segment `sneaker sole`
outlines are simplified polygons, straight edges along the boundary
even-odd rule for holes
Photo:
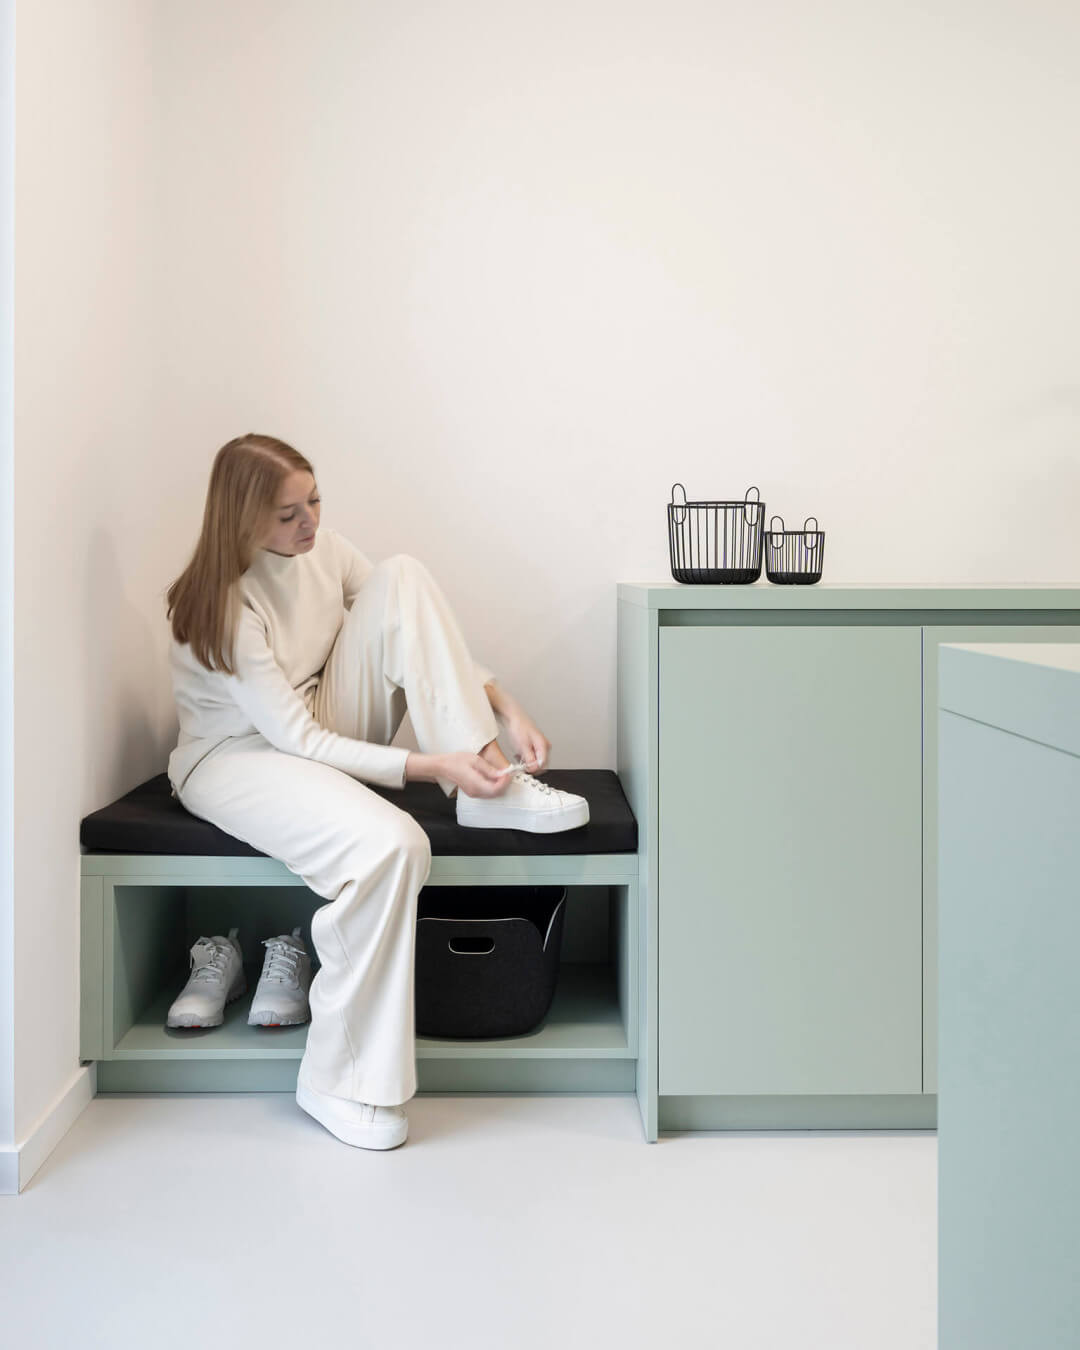
[[[272,1011],[266,1010],[257,1012],[253,1010],[249,1015],[247,1021],[248,1025],[257,1026],[282,1026],[301,1025],[310,1021],[310,1013],[301,1017],[286,1017]]]
[[[298,1079],[295,1099],[300,1107],[340,1140],[353,1146],[386,1151],[405,1142],[408,1131],[408,1117],[403,1117],[399,1124],[389,1126],[361,1123],[344,1118],[327,1103],[323,1097],[315,1095]]]
[[[554,833],[581,827],[589,822],[588,802],[583,803],[581,807],[559,812],[525,812],[520,809],[502,807],[494,802],[480,813],[480,818],[470,819],[470,808],[458,806],[457,824],[473,828],[508,828],[540,833]]]
[[[223,1010],[209,1020],[204,1019],[193,1013],[172,1015],[167,1016],[167,1026],[176,1029],[199,1028],[207,1028],[220,1025],[224,1022]],[[246,975],[240,982],[227,996],[224,1007],[242,995],[247,991]]]

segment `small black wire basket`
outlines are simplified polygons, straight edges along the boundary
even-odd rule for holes
[[[667,506],[672,577],[678,582],[693,583],[747,584],[759,580],[762,570],[765,505],[756,486],[750,487],[742,501],[686,501],[685,486],[677,482],[672,489],[672,500]],[[682,502],[676,500],[675,489],[682,489]]]
[[[802,530],[785,530],[782,516],[774,516],[770,521],[770,528],[764,535],[765,542],[766,576],[771,583],[786,585],[807,585],[817,583],[822,577],[825,534],[817,528],[817,517],[807,517]],[[775,520],[780,520],[780,529],[775,531],[772,527]],[[812,520],[815,528],[809,529]]]

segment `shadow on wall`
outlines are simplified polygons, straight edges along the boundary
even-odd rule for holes
[[[985,449],[987,472],[966,484],[963,498],[953,516],[954,547],[961,551],[967,574],[973,581],[1000,581],[1006,584],[1037,584],[1044,581],[1069,582],[1080,576],[1080,560],[1075,541],[1075,513],[1080,494],[1080,459],[1076,450],[1080,429],[1080,385],[1062,383],[1031,392],[1028,397],[1001,404],[989,403],[981,423],[973,428],[973,435]]]
[[[165,619],[164,590],[171,578],[159,587],[161,594],[148,588],[141,605],[130,600],[131,580],[117,553],[115,537],[105,528],[95,528],[89,536],[82,584],[82,641],[77,650],[82,669],[71,674],[82,690],[82,768],[81,801],[86,811],[96,809],[166,768],[168,756],[175,744],[178,726],[167,663],[168,624]]]
[[[595,595],[574,614],[567,608],[559,608],[556,624],[543,615],[538,619],[534,635],[544,641],[516,645],[513,663],[503,664],[487,644],[482,649],[485,662],[495,671],[496,679],[514,695],[553,745],[548,768],[615,768],[615,727],[612,719],[611,742],[602,753],[605,762],[597,762],[596,754],[581,750],[582,745],[597,743],[584,722],[591,709],[613,709],[616,689],[616,609],[612,582],[597,583]],[[606,634],[605,649],[611,654],[606,670],[604,700],[589,690],[572,706],[560,706],[551,692],[565,687],[570,674],[572,688],[580,687],[571,677],[578,663],[585,667],[598,634]],[[419,749],[408,712],[392,744],[415,750]],[[513,755],[513,747],[503,727],[499,726],[499,742],[505,754]],[[482,648],[466,633],[473,656]],[[587,600],[583,591],[576,598]]]
[[[603,578],[591,587],[582,586],[572,597],[581,607],[573,610],[567,597],[559,611],[556,624],[543,622],[539,630],[547,639],[532,652],[524,668],[523,693],[514,692],[552,743],[551,768],[615,768],[612,745],[601,762],[595,752],[587,752],[581,747],[598,743],[594,727],[587,726],[586,719],[599,713],[610,720],[614,737],[613,700],[609,703],[598,697],[596,691],[581,688],[591,653],[599,645],[609,656],[603,668],[612,691],[615,687],[617,610],[614,584]],[[565,687],[581,691],[570,707],[560,703],[553,692]]]

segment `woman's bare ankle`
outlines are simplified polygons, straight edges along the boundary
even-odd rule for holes
[[[509,761],[500,749],[497,740],[492,740],[477,753],[496,768],[504,768],[509,765]]]

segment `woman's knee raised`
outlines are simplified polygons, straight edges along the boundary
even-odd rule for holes
[[[427,575],[427,569],[424,563],[414,556],[407,553],[398,553],[388,557],[379,565],[391,572],[406,575]]]

